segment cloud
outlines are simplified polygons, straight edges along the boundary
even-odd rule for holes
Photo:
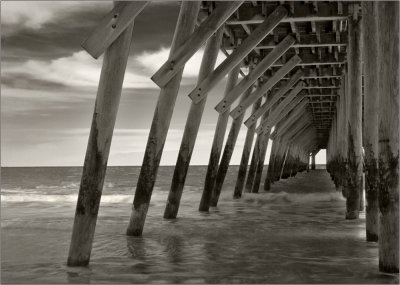
[[[68,14],[76,13],[78,11],[88,11],[96,9],[106,10],[112,8],[112,3],[107,1],[96,2],[90,1],[2,1],[1,25],[11,25],[33,29],[41,29],[45,23],[52,22]]]
[[[4,65],[3,70],[3,76],[9,78],[17,78],[23,76],[26,78],[30,78],[33,80],[41,80],[50,84],[59,84],[71,87],[97,87],[99,80],[102,62],[102,60],[95,60],[84,51],[74,53],[72,56],[47,61],[43,60],[29,60],[21,64]],[[158,88],[150,79],[150,76],[136,73],[133,69],[128,69],[125,75],[124,84],[124,88]]]
[[[149,73],[154,74],[168,59],[170,48],[163,47],[156,51],[145,51],[133,58],[140,64],[142,68],[146,69]],[[204,53],[204,48],[200,48],[189,60],[185,65],[183,76],[185,78],[197,78],[201,64]],[[216,67],[222,62],[226,57],[220,50],[217,58]]]
[[[18,64],[4,63],[3,68],[2,77],[5,78],[4,84],[7,85],[12,83],[14,87],[19,88],[23,87],[30,89],[29,79],[32,81],[38,81],[42,87],[59,88],[62,86],[71,87],[97,87],[99,80],[102,63],[102,60],[95,60],[84,51],[79,51],[70,56],[49,60],[38,60],[34,59]],[[163,48],[154,52],[146,51],[129,59],[134,61],[126,70],[124,81],[124,88],[134,88],[138,89],[145,88],[158,89],[157,85],[151,81],[151,77],[161,66],[168,58],[169,49]],[[197,78],[204,51],[202,48],[189,60],[184,69],[183,84],[193,84],[194,80],[189,79]],[[217,61],[217,66],[225,57],[221,52]],[[32,86],[37,86],[37,84],[32,84]],[[17,86],[21,84],[24,86]]]

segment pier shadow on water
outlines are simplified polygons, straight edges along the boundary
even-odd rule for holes
[[[273,184],[270,193],[246,194],[239,200],[231,199],[238,167],[231,167],[222,192],[219,205],[208,213],[199,213],[197,209],[201,194],[206,167],[190,168],[178,216],[176,220],[164,220],[162,216],[169,188],[173,167],[161,167],[151,203],[143,237],[129,237],[125,235],[139,167],[111,167],[108,171],[100,209],[90,265],[86,268],[70,268],[66,266],[67,256],[81,172],[81,168],[7,168],[2,170],[2,237],[1,244],[2,266],[1,283],[226,283],[399,283],[398,275],[383,274],[378,271],[378,244],[365,242],[365,220],[363,214],[359,220],[344,220],[345,200],[336,192],[328,174],[323,170],[310,171]]]

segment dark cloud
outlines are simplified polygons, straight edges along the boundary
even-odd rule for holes
[[[2,24],[2,60],[13,61],[22,61],[30,59],[36,59],[49,60],[69,56],[78,51],[82,50],[80,45],[96,26],[99,21],[110,9],[101,5],[93,5],[93,9],[87,9],[68,11],[60,17],[50,20],[37,29],[26,27],[23,21],[18,24]],[[145,50],[149,51],[158,49],[162,46],[169,46],[172,40],[173,34],[179,11],[179,6],[178,2],[163,3],[150,3],[135,20],[132,49],[135,54]]]

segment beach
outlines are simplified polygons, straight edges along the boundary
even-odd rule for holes
[[[259,194],[244,193],[242,199],[236,201],[232,198],[238,167],[230,167],[217,209],[213,207],[209,213],[198,213],[198,207],[207,166],[190,166],[177,219],[168,221],[162,218],[174,167],[160,167],[142,237],[127,237],[125,233],[128,222],[140,167],[108,167],[97,224],[90,265],[85,268],[66,266],[67,257],[82,168],[78,167],[14,168],[2,168],[1,217],[1,264],[2,268],[1,283],[164,283],[382,283],[399,283],[398,275],[385,274],[378,272],[378,244],[365,242],[365,218],[363,212],[359,220],[344,220],[345,200],[336,190],[326,170],[318,170],[300,173],[296,176],[273,184],[268,194],[261,189]]]

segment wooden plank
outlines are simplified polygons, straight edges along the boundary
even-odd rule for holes
[[[95,106],[86,154],[78,197],[67,264],[69,266],[87,266],[89,263],[99,207],[107,165],[108,157],[121,94],[123,81],[130,48],[133,26],[133,21],[110,46],[106,50],[104,57],[96,99]]]
[[[207,97],[198,104],[192,102],[187,119],[175,167],[166,206],[164,213],[164,218],[169,219],[173,219],[177,217],[181,198],[185,183],[186,177],[197,136]],[[209,73],[213,71],[218,55],[220,45],[223,34],[223,28],[221,27],[214,36],[212,36],[208,41],[204,53],[199,73],[198,82],[201,82]]]
[[[379,233],[379,270],[383,272],[392,273],[399,273],[399,160],[399,49],[398,45],[399,41],[399,2],[377,2],[378,8],[378,36],[377,40],[378,46],[378,76],[379,87],[378,91],[380,104],[379,109],[379,187],[379,212],[380,216]]]
[[[286,94],[292,86],[298,82],[302,76],[303,74],[301,70],[298,70],[287,83],[274,94],[270,101],[262,105],[259,109],[252,113],[249,117],[245,122],[245,126],[249,127],[256,123],[259,118],[277,102],[281,99],[284,94]]]
[[[127,231],[127,235],[132,236],[140,236],[142,235],[147,213],[150,203],[152,193],[163,150],[171,119],[179,89],[183,71],[183,68],[165,87],[161,89],[154,115],[152,123],[141,169],[138,180],[133,203],[132,211]],[[190,2],[183,1],[182,3],[170,53],[172,55],[190,36],[193,32],[201,3],[196,1]]]
[[[286,52],[289,48],[295,41],[291,36],[287,36],[284,40],[279,43],[276,48],[265,57],[263,59],[240,83],[236,85],[234,89],[222,100],[219,102],[215,108],[219,113],[225,112],[239,96],[255,82],[282,54]]]
[[[102,19],[94,30],[86,40],[81,45],[90,55],[96,59],[103,54],[106,49],[123,33],[134,20],[137,15],[145,8],[149,1],[128,2],[124,1],[118,1],[114,6],[112,10],[108,13]]]
[[[337,33],[333,32],[320,32],[320,42],[317,41],[315,34],[302,34],[300,39],[297,38],[295,33],[287,33],[278,35],[278,42],[282,40],[285,36],[290,35],[293,37],[296,37],[296,43],[291,47],[296,48],[304,47],[327,46],[331,46],[342,47],[343,45],[347,46],[347,32]],[[255,49],[273,49],[276,45],[276,37],[271,34],[265,37],[259,44]],[[236,48],[237,44],[231,42],[229,38],[224,38],[222,44],[226,49],[231,50]],[[235,37],[244,39],[247,35],[237,34]],[[339,41],[337,37],[338,33],[341,37]]]
[[[347,18],[348,17],[341,15],[323,16],[313,15],[309,15],[311,16],[301,17],[289,16],[282,20],[282,23],[301,22],[320,21],[324,21],[342,20],[346,20]],[[227,25],[243,25],[241,24],[253,25],[260,24],[264,18],[260,15],[256,15],[253,19],[236,20],[230,20],[226,21]]]
[[[292,45],[291,48],[297,49],[302,48],[308,48],[315,47],[313,48],[324,47],[346,47],[347,45],[346,43],[328,42],[326,43],[307,43],[301,44],[303,43],[297,43]],[[269,44],[271,45],[258,45],[255,49],[259,50],[264,49],[271,49],[275,47],[277,45],[273,44]]]
[[[219,114],[211,150],[204,186],[199,207],[199,211],[204,212],[208,212],[210,206],[213,188],[214,188],[220,158],[227,125],[229,114],[227,113]],[[239,63],[229,74],[227,83],[225,91],[225,95],[229,93],[236,84],[240,67]]]
[[[296,55],[295,55],[281,68],[263,85],[242,102],[239,103],[237,107],[235,107],[231,113],[232,118],[236,118],[246,111],[247,108],[251,105],[259,98],[269,90],[280,80],[291,70],[302,60]]]
[[[244,1],[228,1],[226,2],[221,2],[216,9],[212,11],[211,15],[205,19],[189,38],[177,49],[151,78],[153,82],[157,84],[160,87],[164,87],[183,67],[186,63],[198,50],[224,23],[237,9]]]
[[[229,55],[213,72],[199,84],[195,88],[189,95],[189,96],[196,104],[204,98],[204,94],[210,90],[231,70],[244,59],[249,52],[274,28],[276,27],[287,14],[286,9],[280,6],[261,24],[244,40],[240,46]]]

